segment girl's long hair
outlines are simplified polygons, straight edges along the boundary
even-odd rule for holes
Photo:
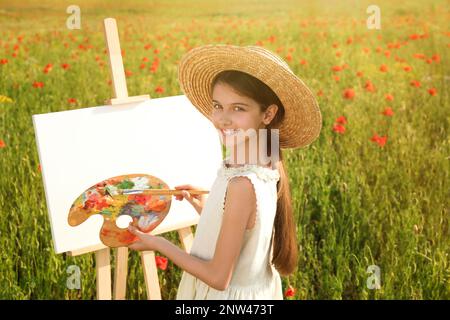
[[[281,274],[286,276],[294,272],[297,266],[298,249],[296,235],[297,231],[294,221],[289,181],[283,159],[282,150],[278,147],[279,157],[279,161],[276,165],[279,171],[280,179],[277,183],[277,206],[274,224],[274,233],[273,254],[272,263],[279,272]],[[265,112],[270,105],[275,104],[278,106],[278,110],[273,120],[267,127],[268,138],[267,139],[267,150],[271,153],[270,139],[271,135],[271,129],[275,129],[279,127],[284,117],[284,107],[275,93],[264,83],[258,79],[246,73],[235,70],[227,70],[219,73],[213,80],[211,86],[211,93],[216,83],[223,83],[228,85],[241,94],[252,99],[258,103],[261,108],[261,112]]]

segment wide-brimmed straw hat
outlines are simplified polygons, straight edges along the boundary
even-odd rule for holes
[[[310,89],[291,70],[286,62],[269,50],[256,46],[240,46],[220,44],[212,44],[193,48],[180,59],[178,70],[178,79],[182,90],[191,103],[205,116],[210,120],[213,106],[212,99],[211,84],[215,76],[223,70],[235,70],[247,73],[261,81],[271,88],[281,101],[285,110],[285,116],[280,125],[274,128],[279,129],[279,148],[294,148],[306,146],[313,142],[319,135],[322,125],[322,119],[318,103]]]

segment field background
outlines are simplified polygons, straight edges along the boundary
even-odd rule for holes
[[[375,1],[381,10],[381,31],[366,28],[367,8],[371,1],[312,1],[84,1],[1,1],[0,8],[0,299],[95,299],[94,255],[71,257],[54,253],[31,115],[101,105],[111,96],[108,64],[105,53],[102,19],[114,16],[118,23],[130,96],[149,93],[154,98],[182,94],[177,81],[177,62],[189,48],[208,43],[226,43],[242,45],[261,45],[279,54],[316,94],[323,116],[323,128],[319,139],[306,149],[283,151],[288,167],[300,249],[297,273],[283,280],[284,291],[290,286],[296,292],[288,299],[450,299],[450,235],[449,212],[450,185],[449,92],[450,7],[448,1]],[[138,254],[133,251],[130,255],[127,299],[146,299],[145,288]],[[163,299],[174,299],[180,278],[181,270],[169,261],[168,269],[159,271]],[[68,30],[66,7],[76,3],[81,9],[81,30]],[[81,290],[66,289],[67,268],[75,264],[81,269]],[[381,287],[374,291],[366,286],[370,264],[380,267]],[[177,243],[175,232],[166,235]]]

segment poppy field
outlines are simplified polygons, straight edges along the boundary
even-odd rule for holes
[[[113,95],[102,25],[104,17],[117,19],[129,96],[148,94],[156,98],[182,94],[177,78],[177,63],[186,51],[199,45],[214,43],[263,46],[279,55],[316,95],[323,118],[322,130],[318,139],[307,148],[282,151],[289,176],[300,250],[297,273],[282,279],[285,299],[450,299],[450,112],[449,97],[450,65],[449,61],[450,37],[448,1],[425,1],[331,1],[148,1],[132,0],[124,2],[100,0],[58,1],[0,1],[0,299],[96,299],[95,256],[90,254],[75,257],[54,254],[50,225],[31,115],[104,105]],[[182,270],[157,252],[156,259],[163,299],[175,299]],[[130,252],[127,299],[146,299],[144,278],[138,252]],[[372,4],[379,6],[381,29],[369,29],[367,7]],[[76,4],[80,10],[80,28],[69,28],[67,7]],[[71,265],[80,269],[80,287],[67,287]],[[179,245],[177,234],[173,232],[164,235]],[[102,143],[95,138],[89,143]]]

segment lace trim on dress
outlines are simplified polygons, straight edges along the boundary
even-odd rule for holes
[[[279,181],[280,175],[278,169],[273,169],[255,164],[245,164],[239,167],[227,167],[224,159],[221,166],[218,171],[218,175],[224,176],[225,177],[229,177],[238,175],[243,174],[249,172],[253,172],[261,179],[266,182],[273,181]]]

